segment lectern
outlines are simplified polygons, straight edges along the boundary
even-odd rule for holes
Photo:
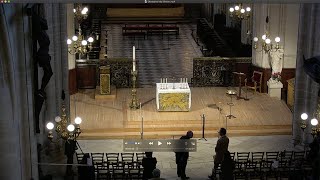
[[[233,72],[234,75],[237,76],[239,85],[239,93],[237,97],[238,101],[240,99],[248,100],[245,96],[245,98],[241,96],[242,83],[244,80],[246,76],[246,74],[241,72]]]

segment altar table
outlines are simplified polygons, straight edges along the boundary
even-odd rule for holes
[[[157,110],[160,111],[189,111],[191,108],[191,92],[188,83],[156,83],[156,98]]]

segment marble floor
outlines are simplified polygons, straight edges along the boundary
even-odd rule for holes
[[[293,147],[291,139],[291,136],[285,135],[279,136],[256,136],[234,137],[229,137],[230,139],[229,152],[247,152],[272,151],[295,150],[303,150],[300,146]],[[203,140],[197,140],[197,152],[190,152],[189,162],[188,163],[186,172],[190,179],[198,180],[207,179],[207,177],[211,172],[213,166],[213,162],[214,148],[216,144],[217,138],[208,138],[207,141]],[[79,140],[79,144],[84,152],[123,152],[122,140]],[[169,180],[173,180],[178,179],[176,174],[176,170],[175,157],[173,152],[156,152],[152,155],[157,158],[157,166],[161,171],[161,177],[165,178]]]
[[[108,57],[123,57],[132,58],[132,46],[136,46],[136,57],[138,69],[138,81],[140,87],[147,87],[155,83],[160,81],[160,78],[176,79],[185,78],[191,79],[193,75],[192,68],[193,64],[191,60],[195,57],[201,57],[202,55],[200,48],[193,39],[191,35],[192,30],[196,30],[196,24],[178,24],[179,27],[179,34],[177,38],[173,35],[164,35],[164,37],[157,35],[149,36],[145,39],[142,37],[122,37],[122,28],[125,24],[102,24],[102,30],[107,30],[108,36],[108,45],[107,43],[108,51]]]

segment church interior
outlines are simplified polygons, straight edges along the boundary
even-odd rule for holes
[[[2,145],[1,179],[12,180],[66,180],[157,179],[226,179],[223,162],[219,162],[216,170],[217,147],[222,136],[229,137],[227,150],[235,165],[231,173],[234,179],[319,179],[320,165],[320,89],[320,4],[306,3],[249,3],[245,2],[233,3],[184,3],[172,1],[147,0],[137,3],[24,3],[0,2],[0,62],[1,122],[0,141]],[[191,131],[193,136],[184,144],[196,145],[196,150],[186,149],[188,156],[183,174],[176,159],[178,150],[170,145],[182,141]],[[156,168],[162,175],[145,178],[146,167],[143,163],[149,150],[157,160]],[[227,131],[221,134],[221,128]]]

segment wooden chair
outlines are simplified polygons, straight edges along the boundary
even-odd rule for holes
[[[91,157],[93,162],[94,168],[95,166],[95,170],[97,173],[98,169],[100,169],[103,164],[104,160],[104,153],[91,153]]]
[[[108,163],[109,161],[109,164],[116,163],[120,162],[119,161],[119,153],[106,153],[106,158]]]
[[[262,78],[263,74],[264,73],[257,71],[255,71],[254,70],[253,75],[250,79],[251,80],[245,79],[245,87],[248,89],[253,89],[255,93],[258,88],[260,93],[261,93]]]
[[[139,153],[141,152],[137,152],[136,155],[136,162],[142,163],[142,159],[145,157],[145,153],[143,152]]]
[[[76,153],[76,156],[78,164],[81,164],[82,159],[84,155],[84,153]]]

